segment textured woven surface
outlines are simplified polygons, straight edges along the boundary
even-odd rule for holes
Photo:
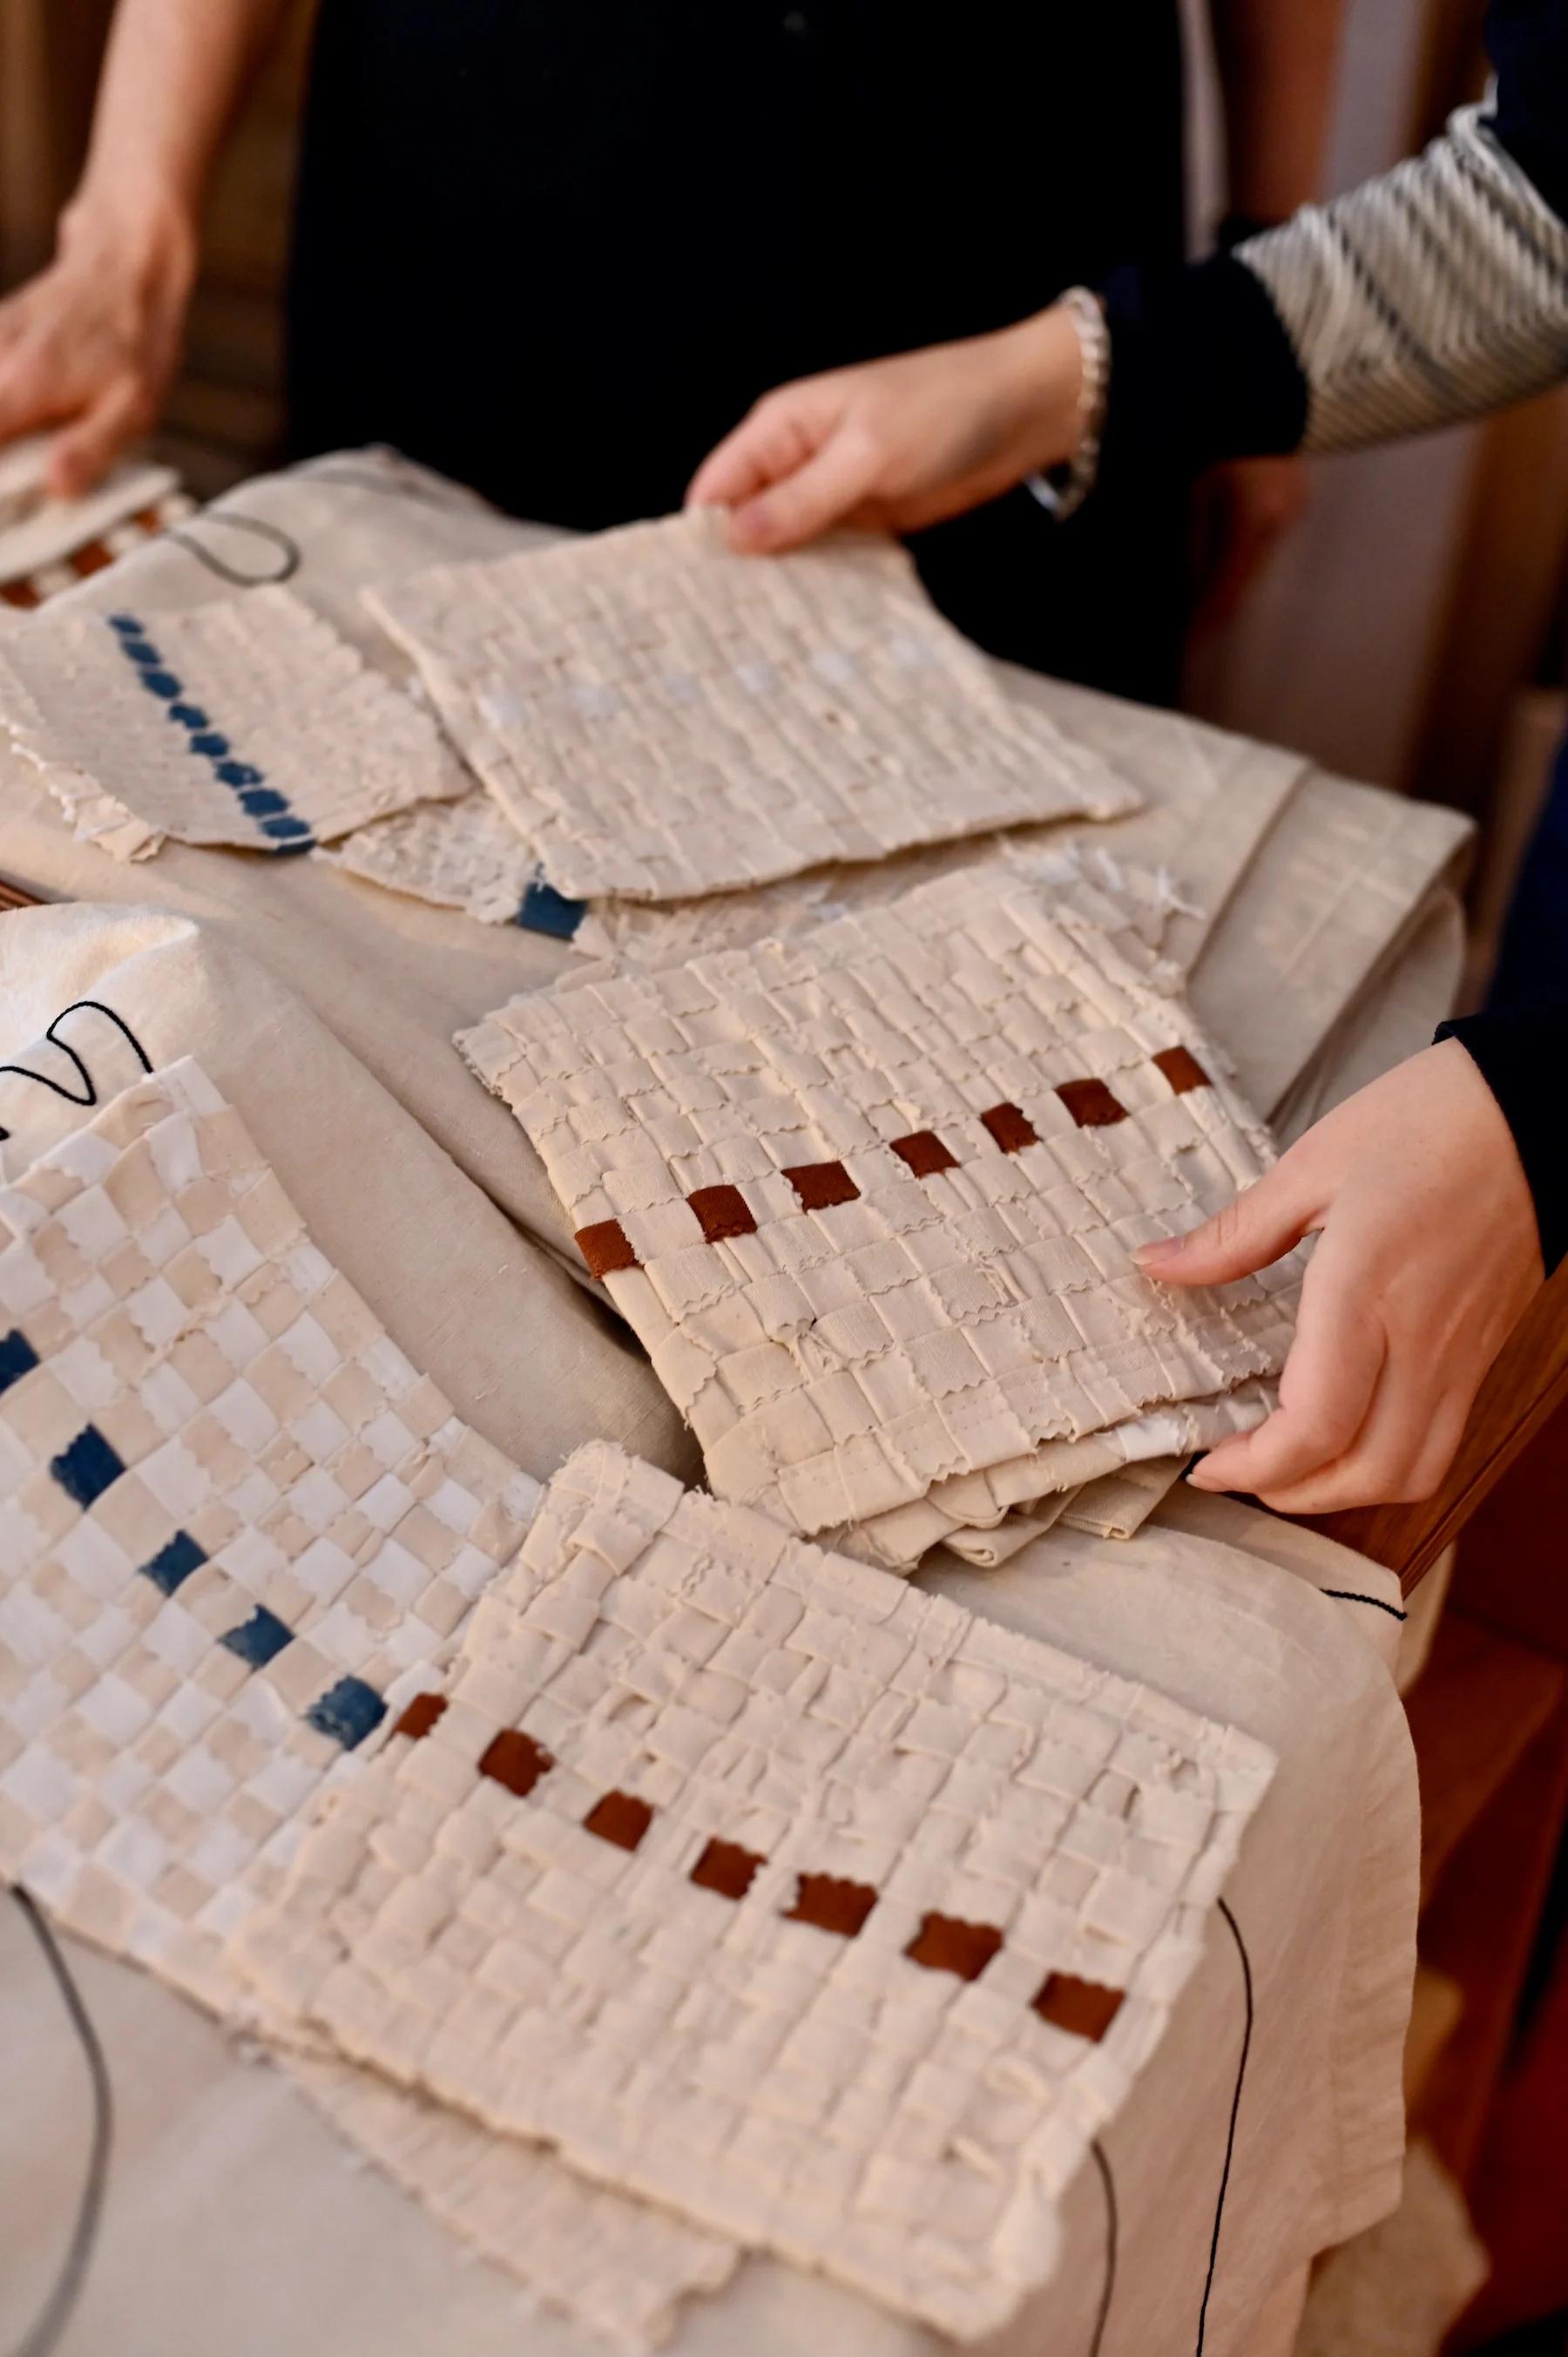
[[[514,1549],[538,1488],[459,1421],[314,1246],[233,1113],[188,1060],[138,1084],[0,1194],[0,1870],[23,1879],[63,1922],[221,2006],[230,1984],[219,1963],[221,1939],[288,1853],[302,1806],[446,1646],[477,1594]]]
[[[1008,701],[983,660],[925,600],[908,559],[889,543],[848,540],[761,565],[729,553],[713,517],[694,513],[483,565],[441,567],[367,596],[369,605],[413,659],[457,743],[564,895],[667,899],[789,875],[829,859],[874,860],[904,845],[1073,813],[1109,816],[1136,806],[1137,797],[1098,757]]]
[[[425,798],[463,794],[470,782],[428,714],[378,673],[321,618],[285,589],[263,588],[186,613],[163,613],[146,621],[132,609],[100,615],[45,613],[6,638],[0,667],[0,719],[44,774],[80,833],[123,858],[148,856],[165,837],[295,853]]]
[[[540,861],[500,805],[481,789],[453,802],[421,805],[359,829],[317,856],[325,862],[361,879],[438,906],[458,909],[489,923],[516,922],[530,884],[537,880]]]
[[[1054,2203],[1147,2057],[1201,1948],[1204,1919],[1273,1765],[1262,1745],[873,1569],[832,1558],[596,1442],[554,1477],[514,1565],[477,1608],[449,1681],[432,1684],[306,1842],[285,1895],[237,1935],[237,1956],[276,2000],[322,2023],[344,2049],[510,2131],[547,2136],[578,2166],[966,2336],[1000,2323],[1053,2264]]]
[[[1219,1295],[1162,1290],[1130,1266],[1133,1245],[1195,1223],[1266,1166],[1267,1138],[1214,1078],[1219,1062],[1176,1000],[1073,909],[1032,888],[957,877],[782,942],[515,1001],[460,1041],[478,1074],[511,1105],[541,1154],[587,1260],[650,1350],[655,1368],[703,1444],[714,1488],[812,1534],[850,1530],[888,1562],[912,1562],[950,1527],[996,1523],[1007,1510],[1143,1457],[1178,1453],[1259,1419],[1288,1340],[1292,1272],[1283,1267]]]

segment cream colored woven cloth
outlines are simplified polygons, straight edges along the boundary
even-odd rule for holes
[[[1135,807],[1139,797],[1099,757],[1007,701],[983,658],[928,603],[905,553],[884,540],[843,539],[764,565],[732,554],[715,517],[696,512],[473,566],[442,567],[367,594],[367,605],[413,658],[456,742],[564,895],[662,900],[767,880],[833,860],[874,860],[906,845],[1076,813],[1108,817]]]
[[[0,1193],[0,1871],[24,1880],[62,1921],[221,2007],[231,1983],[218,1961],[222,1939],[287,1856],[301,1805],[440,1654],[484,1583],[515,1549],[538,1488],[462,1424],[314,1246],[233,1113],[188,1060],[134,1085]]]
[[[328,622],[284,588],[263,588],[188,613],[143,618],[129,607],[99,617],[52,609],[7,636],[0,663],[0,718],[21,751],[39,768],[79,834],[124,859],[150,856],[165,837],[295,854],[420,800],[464,794],[471,783],[429,714],[372,668]]]
[[[1054,2264],[1056,2202],[1152,2051],[1202,1948],[1206,1917],[1274,1765],[1264,1747],[1141,1687],[794,1539],[763,1518],[693,1493],[605,1444],[590,1443],[553,1480],[514,1565],[478,1607],[450,1679],[432,1682],[304,1846],[285,1894],[240,1929],[234,1953],[273,2001],[326,2027],[344,2050],[514,2134],[547,2136],[578,2167],[969,2339],[1002,2323]]]
[[[1219,1078],[1219,1060],[1151,964],[1137,969],[1102,930],[1044,891],[960,877],[779,942],[517,1000],[459,1041],[479,1076],[510,1104],[539,1151],[589,1263],[649,1349],[656,1371],[702,1443],[714,1489],[810,1534],[847,1532],[884,1561],[908,1566],[952,1527],[995,1524],[1008,1510],[1144,1457],[1181,1452],[1260,1420],[1288,1340],[1293,1275],[1284,1265],[1219,1296],[1158,1289],[1129,1264],[1135,1244],[1193,1224],[1267,1167],[1267,1136]]]

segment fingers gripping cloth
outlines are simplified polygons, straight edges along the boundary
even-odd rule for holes
[[[123,858],[147,857],[165,838],[295,854],[425,799],[461,796],[471,783],[429,714],[369,664],[329,624],[285,589],[263,587],[187,612],[44,614],[6,637],[0,659],[0,721],[42,772],[80,834]]]
[[[906,1566],[954,1526],[986,1526],[1012,1509],[1144,1458],[1189,1450],[1260,1421],[1289,1339],[1294,1274],[1288,1263],[1219,1295],[1161,1289],[1131,1265],[1134,1246],[1193,1225],[1268,1166],[1267,1135],[1217,1078],[1219,1060],[1174,997],[1071,903],[995,876],[951,878],[789,939],[516,1000],[458,1042],[480,1077],[515,1110],[574,1222],[582,1254],[650,1351],[655,1369],[703,1445],[713,1488],[809,1534],[853,1534],[852,1547]]]
[[[546,2137],[576,2168],[967,2338],[998,2326],[1051,2270],[1057,2200],[1156,2043],[1273,1760],[1254,1740],[870,1567],[824,1555],[757,1515],[695,1493],[598,1442],[554,1476],[514,1565],[478,1607],[453,1670],[418,1695],[304,1845],[286,1889],[236,1935],[236,1958],[278,2006],[324,2028],[343,2051],[511,2134]]]
[[[764,881],[832,860],[872,861],[907,845],[1067,815],[1112,816],[1137,807],[1138,796],[1094,753],[1005,696],[981,655],[934,611],[904,554],[891,544],[849,538],[762,564],[730,553],[715,518],[699,512],[475,565],[442,566],[366,595],[369,607],[413,661],[455,739],[562,895],[660,900]],[[401,856],[413,873],[420,846],[406,844]]]

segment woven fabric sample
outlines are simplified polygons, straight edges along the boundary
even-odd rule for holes
[[[650,1350],[655,1368],[703,1445],[714,1489],[811,1534],[854,1530],[886,1562],[911,1562],[938,1538],[1145,1456],[1179,1453],[1259,1420],[1288,1342],[1293,1272],[1283,1266],[1219,1295],[1160,1289],[1129,1265],[1133,1245],[1195,1223],[1267,1166],[1267,1137],[1216,1078],[1219,1061],[1179,1005],[1071,907],[1029,887],[959,877],[781,942],[516,1000],[459,1042],[478,1072],[518,1113],[574,1222],[581,1253]]]
[[[1156,2043],[1273,1760],[1254,1740],[875,1570],[830,1556],[596,1442],[554,1477],[514,1565],[476,1609],[450,1678],[432,1683],[303,1846],[285,1894],[242,1928],[235,1953],[274,2001],[324,2025],[342,2049],[508,2131],[548,2137],[575,2166],[967,2337],[999,2324],[1052,2266],[1056,2201]]]
[[[317,856],[360,878],[440,907],[457,908],[487,923],[517,923],[527,896],[541,881],[541,862],[499,805],[481,789],[451,802],[425,804],[361,827]],[[563,909],[582,910],[559,896]]]
[[[186,612],[164,612],[146,623],[135,612],[45,614],[6,637],[0,661],[0,720],[45,776],[80,833],[122,858],[148,856],[165,837],[292,854],[422,800],[463,794],[471,783],[429,714],[377,672],[322,619],[285,589],[263,588]]]
[[[476,1596],[514,1550],[538,1488],[463,1424],[316,1249],[232,1111],[188,1060],[130,1088],[0,1194],[0,1858],[67,1925],[221,2007],[231,1983],[220,1965],[221,1939],[287,1857],[304,1804],[446,1650]]]
[[[845,540],[762,564],[730,553],[714,517],[691,513],[484,565],[439,567],[367,596],[367,604],[413,657],[457,744],[564,895],[663,900],[765,880],[832,860],[875,860],[904,845],[1073,813],[1109,816],[1136,807],[1137,796],[1087,748],[1074,746],[1042,716],[1020,716],[983,662],[923,597],[908,558],[891,543]]]

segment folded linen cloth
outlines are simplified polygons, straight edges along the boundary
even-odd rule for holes
[[[420,800],[464,794],[470,782],[428,713],[380,674],[317,614],[285,589],[267,587],[188,614],[166,614],[151,623],[129,605],[100,617],[51,608],[7,636],[0,661],[0,722],[43,774],[79,833],[124,858],[148,857],[166,837],[291,854]]]
[[[1149,2056],[1202,1949],[1206,1920],[1274,1765],[1265,1747],[1140,1686],[790,1537],[765,1518],[693,1492],[603,1443],[590,1443],[552,1481],[515,1563],[478,1607],[451,1674],[430,1682],[304,1845],[285,1890],[239,1930],[233,1953],[274,2004],[327,2029],[343,2050],[510,2133],[547,2137],[577,2167],[752,2244],[777,2250],[965,2339],[1001,2324],[1054,2265],[1056,2202]]]
[[[1260,1420],[1288,1341],[1294,1269],[1287,1263],[1221,1295],[1159,1289],[1130,1265],[1133,1246],[1194,1222],[1267,1167],[1271,1147],[1153,960],[1136,967],[1112,935],[1047,889],[961,876],[777,942],[517,999],[458,1041],[478,1075],[510,1105],[541,1154],[592,1274],[603,1279],[698,1438],[717,1492],[907,1566],[946,1534],[1139,1458],[1192,1448]]]
[[[1136,807],[1138,797],[1097,755],[1007,702],[982,656],[924,598],[909,559],[894,543],[847,536],[762,565],[729,551],[715,516],[695,512],[476,565],[441,567],[366,593],[366,605],[412,658],[454,738],[562,895],[664,900],[789,875],[830,860],[875,860],[906,845],[1072,813],[1109,817]]]

